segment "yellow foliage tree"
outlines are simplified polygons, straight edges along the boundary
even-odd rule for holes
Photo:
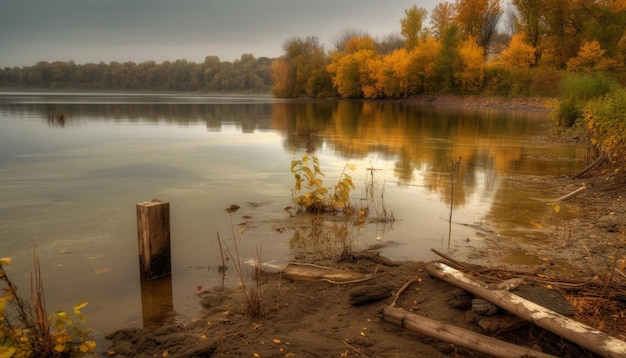
[[[590,72],[598,70],[607,70],[614,69],[617,65],[616,61],[605,57],[605,52],[598,41],[593,40],[593,41],[583,43],[576,57],[574,57],[567,61],[567,67],[570,71],[585,72]]]
[[[501,52],[501,58],[506,68],[516,68],[527,69],[535,64],[535,55],[536,49],[525,42],[525,33],[521,33],[513,36],[509,44],[508,48]]]
[[[362,36],[358,37],[354,37],[347,41],[343,52],[336,52],[332,54],[332,61],[326,68],[331,75],[332,82],[338,93],[343,98],[358,98],[364,96],[363,89],[367,88],[369,95],[372,95],[371,88],[374,85],[375,81],[372,77],[370,61],[378,59],[379,55],[374,42],[372,38],[368,36]]]
[[[368,50],[377,53],[377,49],[376,45],[374,41],[371,37],[366,35],[367,36],[356,36],[349,39],[345,44],[343,53],[348,54],[357,52],[363,50]]]
[[[372,58],[365,61],[365,65],[367,68],[366,74],[370,80],[363,84],[362,89],[364,98],[383,98],[386,84],[389,82],[389,75],[386,69],[383,59],[379,58]]]
[[[409,57],[406,49],[402,48],[394,51],[390,54],[385,56],[382,60],[381,76],[379,81],[384,97],[398,98],[407,94],[408,78],[408,65]]]
[[[455,73],[455,79],[462,92],[467,93],[477,92],[481,89],[483,84],[485,67],[484,54],[484,49],[480,47],[474,38],[471,37],[461,43],[459,50],[461,62]]]
[[[424,41],[420,42],[416,48],[408,54],[407,65],[407,73],[408,77],[407,92],[410,94],[419,94],[430,91],[435,89],[436,68],[437,58],[442,46],[440,42],[433,37],[429,37]]]

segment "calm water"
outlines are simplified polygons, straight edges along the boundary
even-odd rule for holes
[[[173,310],[189,316],[197,314],[196,286],[211,287],[220,284],[217,232],[229,246],[235,231],[241,258],[254,258],[260,251],[262,261],[284,264],[301,250],[315,246],[307,241],[306,227],[312,221],[305,216],[293,218],[283,209],[292,204],[293,177],[290,171],[291,160],[304,154],[307,142],[295,134],[301,127],[319,131],[313,141],[327,187],[337,182],[346,164],[355,164],[353,204],[364,204],[366,182],[373,182],[378,193],[384,193],[384,207],[398,219],[391,226],[369,221],[360,227],[349,225],[350,237],[355,248],[381,243],[387,244],[382,254],[396,260],[431,260],[430,248],[447,248],[450,202],[454,204],[450,246],[460,255],[484,244],[473,225],[488,224],[514,239],[547,242],[553,234],[550,209],[539,198],[551,197],[553,188],[537,187],[535,192],[521,191],[507,178],[523,175],[560,175],[574,173],[582,166],[583,148],[541,145],[532,139],[548,130],[547,113],[488,110],[437,109],[404,104],[351,101],[280,101],[268,97],[167,95],[0,93],[0,257],[13,257],[9,272],[27,294],[34,241],[40,258],[49,310],[70,310],[74,302],[89,301],[84,311],[99,338],[112,329],[143,325],[138,263],[135,204],[155,198],[171,202]],[[451,190],[450,167],[457,161],[460,165]],[[225,284],[236,285],[234,269],[228,271]],[[232,216],[223,210],[231,204],[242,206]],[[64,113],[64,121],[53,118],[56,113]]]

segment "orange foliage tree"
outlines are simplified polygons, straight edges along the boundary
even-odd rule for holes
[[[524,33],[520,33],[513,36],[507,49],[503,50],[501,54],[501,58],[506,68],[516,68],[527,69],[535,64],[535,48],[529,45],[524,41],[526,37]]]
[[[568,60],[567,65],[568,70],[576,72],[590,72],[600,70],[609,70],[614,69],[617,65],[616,61],[605,57],[605,50],[602,49],[599,42],[594,40],[595,41],[586,42],[581,46],[577,56]]]

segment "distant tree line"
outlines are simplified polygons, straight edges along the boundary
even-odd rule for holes
[[[131,90],[154,91],[190,91],[213,92],[240,92],[269,93],[271,86],[270,72],[272,59],[266,57],[256,58],[250,54],[243,54],[240,58],[232,62],[223,62],[216,56],[207,56],[203,63],[196,63],[185,60],[167,61],[160,63],[149,61],[140,63],[122,62],[77,64],[72,61],[38,62],[35,66],[9,67],[0,70],[0,87],[5,88],[73,89],[90,90]]]
[[[430,27],[425,26],[429,11],[415,6],[404,11],[406,16],[399,21],[400,38],[375,39],[361,31],[347,31],[336,39],[333,50],[326,51],[315,37],[288,39],[284,45],[284,54],[272,63],[273,95],[286,98],[338,96],[344,98],[400,98],[416,95],[434,93],[481,94],[511,96],[553,96],[558,94],[558,85],[564,77],[573,74],[601,73],[623,84],[626,80],[626,2],[619,0],[457,0],[437,4],[430,13]]]

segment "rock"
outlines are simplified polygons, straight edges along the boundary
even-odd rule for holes
[[[476,298],[471,301],[471,311],[477,314],[482,315],[489,316],[493,315],[498,312],[498,307],[493,304],[485,299]]]

